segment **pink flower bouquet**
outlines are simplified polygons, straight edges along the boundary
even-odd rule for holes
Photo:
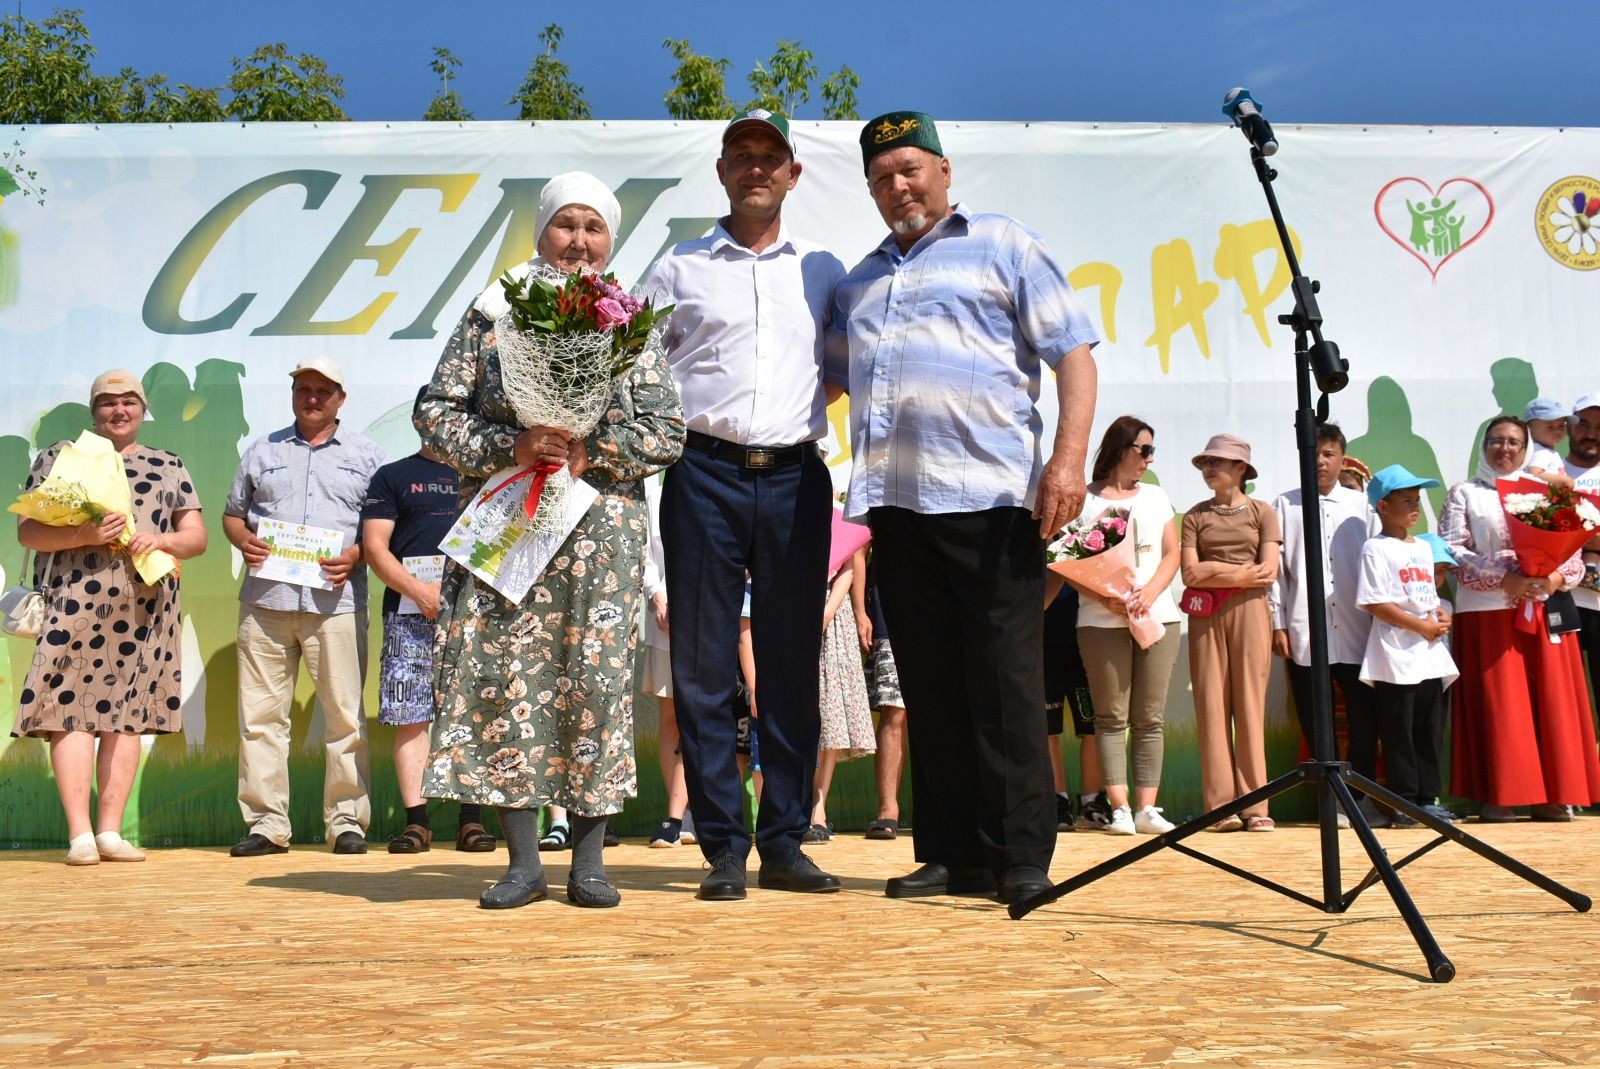
[[[1120,600],[1128,609],[1129,632],[1142,648],[1148,648],[1164,636],[1166,625],[1134,607],[1141,585],[1137,579],[1134,541],[1128,537],[1130,525],[1126,511],[1110,509],[1088,524],[1072,524],[1047,550],[1047,567],[1064,578],[1079,590],[1093,595]]]

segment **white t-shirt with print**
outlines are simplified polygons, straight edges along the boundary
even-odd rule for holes
[[[1565,471],[1574,481],[1576,489],[1590,493],[1600,493],[1600,464],[1590,468],[1581,467],[1569,459],[1563,462]],[[1579,587],[1570,591],[1578,607],[1594,611],[1600,611],[1600,592]]]
[[[1367,541],[1363,547],[1356,602],[1360,607],[1390,602],[1419,620],[1431,615],[1440,607],[1431,548],[1426,542],[1377,536]],[[1439,678],[1447,688],[1459,675],[1445,637],[1431,642],[1414,632],[1374,618],[1360,672],[1361,681],[1412,684]]]
[[[1169,497],[1159,485],[1141,482],[1132,498],[1112,499],[1089,493],[1086,497],[1079,519],[1093,521],[1110,509],[1127,510],[1135,544],[1135,570],[1139,584],[1147,583],[1160,565],[1163,534],[1166,524],[1175,521],[1175,513]],[[1111,612],[1092,598],[1084,597],[1079,603],[1078,627],[1128,628],[1127,618]],[[1182,620],[1171,583],[1151,606],[1150,617],[1164,624],[1175,624]]]

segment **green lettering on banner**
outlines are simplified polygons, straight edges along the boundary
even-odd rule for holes
[[[408,228],[394,240],[376,246],[368,241],[403,192],[414,189],[436,189],[441,195],[440,212],[455,212],[478,178],[477,174],[414,175],[367,175],[361,180],[367,191],[294,293],[275,318],[250,333],[261,336],[365,334],[399,294],[393,290],[381,293],[356,314],[338,321],[317,321],[312,318],[356,260],[373,260],[376,276],[388,276],[420,232],[419,228]]]
[[[154,332],[172,335],[190,335],[230,330],[257,294],[241,292],[223,311],[202,320],[186,320],[178,310],[185,292],[222,236],[254,202],[273,189],[296,184],[307,190],[303,210],[316,210],[339,181],[338,173],[318,170],[292,170],[269,175],[250,182],[219,202],[180,241],[152,282],[141,311],[145,325]]]
[[[548,179],[504,179],[500,184],[502,195],[499,203],[411,324],[390,335],[394,340],[429,339],[437,334],[436,321],[503,224],[507,229],[482,287],[486,288],[507,269],[527,261],[535,254],[538,198]],[[622,211],[621,223],[613,244],[613,259],[647,212],[664,192],[678,185],[681,179],[653,179],[629,178],[615,192]]]

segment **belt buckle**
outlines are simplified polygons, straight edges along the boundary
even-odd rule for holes
[[[766,469],[774,467],[776,459],[776,452],[770,449],[750,448],[745,451],[744,462],[745,469]]]

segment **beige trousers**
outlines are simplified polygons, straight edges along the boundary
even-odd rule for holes
[[[288,845],[292,831],[289,815],[290,714],[299,663],[303,655],[323,712],[325,760],[324,813],[326,836],[330,842],[344,830],[364,833],[370,822],[368,747],[362,696],[366,664],[365,613],[320,614],[241,605],[237,638],[240,734],[238,798],[246,828],[280,845]]]
[[[1265,698],[1271,664],[1271,621],[1264,589],[1241,590],[1212,617],[1190,619],[1190,666],[1200,758],[1204,810],[1209,811],[1267,783],[1264,730]],[[1268,814],[1266,802],[1244,811],[1243,817]]]

